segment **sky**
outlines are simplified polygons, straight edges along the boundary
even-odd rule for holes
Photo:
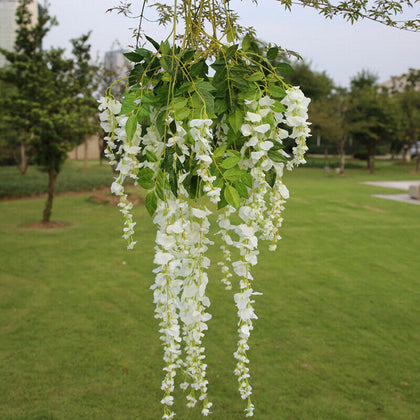
[[[297,52],[307,61],[311,62],[313,70],[324,71],[340,86],[348,86],[351,78],[364,68],[378,75],[380,82],[384,82],[391,77],[403,74],[410,68],[420,68],[420,33],[414,33],[386,27],[375,22],[365,21],[352,25],[340,18],[326,20],[311,8],[292,7],[292,12],[287,12],[274,0],[260,0],[257,6],[249,0],[232,0],[231,6],[239,12],[242,25],[255,27],[259,38]],[[46,39],[45,46],[61,46],[71,50],[69,40],[92,30],[91,40],[93,55],[102,58],[106,51],[121,48],[128,48],[133,45],[132,28],[137,27],[137,21],[116,13],[106,13],[106,10],[119,4],[118,0],[50,0],[50,13],[58,18],[59,26],[52,29]],[[158,40],[165,37],[165,31],[155,23],[146,22],[144,26],[146,33]],[[412,17],[420,12],[418,5],[416,10],[411,12]],[[149,11],[147,16],[154,18]]]

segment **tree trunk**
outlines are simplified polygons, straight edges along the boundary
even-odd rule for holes
[[[88,138],[86,138],[84,142],[84,170],[86,170],[88,166]]]
[[[340,162],[340,174],[342,174],[344,173],[345,165],[345,154],[344,145],[346,140],[344,137],[339,143]]]
[[[26,151],[25,144],[22,142],[20,145],[20,156],[19,169],[22,175],[26,174],[28,166],[29,160],[27,156],[26,155]]]
[[[53,201],[54,195],[55,185],[57,177],[57,172],[53,169],[49,169],[48,173],[49,177],[48,194],[47,201],[44,209],[42,222],[45,223],[49,223],[51,218]]]
[[[102,166],[103,162],[104,143],[104,140],[99,136],[98,137],[99,158],[99,165]]]
[[[369,162],[369,170],[371,174],[374,174],[374,167],[375,155],[369,153],[369,158],[368,156]]]
[[[324,149],[324,153],[325,165],[329,164],[328,163],[328,149],[326,145]]]

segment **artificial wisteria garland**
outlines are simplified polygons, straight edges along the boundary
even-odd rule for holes
[[[252,267],[257,264],[260,240],[269,240],[269,250],[275,250],[282,221],[282,212],[289,193],[282,180],[283,172],[305,162],[306,140],[309,134],[307,109],[309,101],[298,88],[286,85],[279,72],[279,67],[271,50],[270,57],[256,54],[255,45],[248,38],[240,50],[237,45],[225,47],[213,63],[215,74],[209,78],[205,61],[193,61],[196,54],[164,44],[158,45],[156,54],[141,48],[127,56],[137,64],[130,76],[130,88],[121,104],[109,95],[101,100],[99,108],[102,127],[108,132],[106,154],[117,174],[110,190],[120,197],[120,209],[124,217],[124,238],[128,240],[128,249],[133,247],[134,222],[131,213],[132,206],[122,185],[128,176],[147,190],[146,206],[157,228],[154,264],[155,282],[152,287],[160,335],[164,350],[165,374],[162,384],[164,413],[162,419],[171,419],[176,415],[172,409],[175,377],[179,371],[183,378],[181,386],[187,393],[187,406],[192,407],[201,400],[203,416],[209,414],[212,403],[208,401],[205,355],[202,339],[211,315],[207,311],[211,303],[206,294],[210,261],[206,254],[209,244],[210,214],[218,208],[217,233],[221,238],[222,257],[219,263],[226,289],[240,287],[233,296],[238,316],[238,346],[234,353],[240,396],[247,401],[246,417],[253,416],[252,390],[249,371],[248,342],[256,316],[253,306],[255,293],[253,285]],[[295,142],[291,156],[284,151],[284,139],[293,138]]]

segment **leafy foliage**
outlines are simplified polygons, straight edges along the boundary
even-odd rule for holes
[[[56,22],[49,14],[45,7],[40,7],[37,24],[31,25],[31,17],[28,7],[30,0],[20,0],[16,13],[18,29],[14,52],[0,49],[10,63],[1,73],[1,79],[15,87],[13,94],[9,99],[14,104],[9,109],[7,115],[8,121],[18,130],[20,142],[31,148],[34,161],[48,172],[50,180],[49,196],[44,214],[44,220],[48,221],[50,217],[55,180],[70,150],[83,141],[85,135],[93,133],[97,130],[94,119],[96,111],[96,101],[92,98],[94,69],[90,64],[90,45],[88,44],[89,34],[72,41],[74,58],[70,59],[64,57],[64,49],[42,50],[42,40]]]

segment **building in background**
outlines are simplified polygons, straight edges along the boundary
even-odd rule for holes
[[[0,0],[0,46],[8,50],[13,50],[16,36],[17,25],[16,22],[16,9],[18,5],[18,0]],[[34,18],[34,22],[38,19],[38,1],[32,1],[29,6],[29,10],[30,10]],[[0,67],[4,66],[7,62],[4,56],[0,53]]]
[[[122,49],[118,49],[120,50],[115,50],[106,52],[104,58],[104,65],[105,69],[116,73],[117,78],[122,78],[127,76],[127,70],[129,67],[129,63],[124,55],[125,51]]]

